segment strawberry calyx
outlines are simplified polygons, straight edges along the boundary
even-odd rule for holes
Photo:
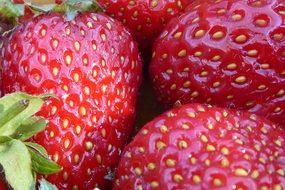
[[[58,1],[50,0],[24,0],[20,1],[2,0],[0,3],[0,13],[1,19],[10,24],[14,26],[26,20],[30,19],[35,16],[51,11],[56,12],[62,12],[66,13],[67,20],[73,19],[79,11],[80,12],[90,11],[97,12],[102,11],[102,9],[96,1],[88,0],[83,1],[77,0],[56,0]]]
[[[36,174],[41,174],[46,175],[56,173],[62,170],[60,166],[49,159],[47,151],[41,145],[27,141],[31,137],[44,130],[47,125],[46,119],[35,115],[41,108],[47,98],[54,97],[48,94],[36,96],[29,95],[21,92],[16,92],[5,96],[0,99],[0,165],[2,166],[6,182],[13,190],[31,189],[35,189],[36,179]]]

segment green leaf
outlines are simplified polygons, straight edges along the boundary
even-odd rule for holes
[[[31,189],[34,184],[33,181],[33,176],[31,168],[31,159],[30,154],[25,145],[21,141],[17,140],[12,140],[6,143],[0,144],[0,163],[4,169],[5,175],[7,181],[14,190],[27,190]]]
[[[3,143],[5,143],[9,141],[14,140],[10,137],[6,136],[0,136],[0,144]]]
[[[10,0],[0,0],[0,15],[5,18],[11,22],[15,24],[17,21],[18,17],[23,16],[24,14],[24,5],[22,4],[15,4]]]
[[[40,110],[43,104],[46,97],[42,95],[40,96],[35,96],[29,95],[25,93],[20,92],[16,92],[16,93],[9,94],[5,96],[0,99],[0,115],[2,114],[14,105],[14,103],[23,100],[29,100],[29,104],[27,108],[20,113],[15,117],[10,120],[10,121],[5,123],[0,129],[0,134],[3,136],[9,136],[15,133],[15,132],[22,122],[36,113]]]
[[[26,146],[28,146],[28,147],[33,149],[38,153],[43,156],[43,157],[48,158],[48,154],[44,147],[36,143],[29,142],[25,142]]]
[[[41,117],[34,116],[27,119],[18,127],[12,136],[13,138],[18,139],[22,141],[24,141],[30,138],[36,134],[42,131],[46,128],[47,123],[45,119]]]
[[[50,183],[44,179],[42,179],[39,181],[40,185],[39,190],[58,190],[56,186]]]
[[[27,108],[29,104],[29,100],[25,99],[22,99],[13,104],[7,110],[3,111],[0,115],[0,128],[2,127],[8,122],[19,114]]]
[[[57,173],[57,172],[61,171],[62,168],[59,165],[52,161],[47,158],[44,157],[39,154],[36,153],[33,149],[29,148],[30,154],[31,154],[32,162],[32,167],[34,171],[38,173],[47,175],[50,174]]]

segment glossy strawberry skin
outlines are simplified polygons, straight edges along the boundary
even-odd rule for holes
[[[49,92],[56,93],[58,100],[49,100],[39,114],[45,117],[50,121],[46,131],[36,136],[34,140],[45,147],[53,160],[63,166],[63,171],[57,174],[48,176],[48,180],[56,185],[60,189],[92,189],[96,187],[107,189],[111,184],[112,172],[118,161],[122,149],[132,129],[134,123],[136,100],[141,77],[141,62],[136,44],[132,39],[130,35],[120,23],[102,14],[90,13],[78,14],[73,21],[64,21],[64,15],[52,13],[45,15],[39,16],[17,28],[11,36],[6,40],[1,54],[2,78],[3,86],[2,90],[4,94],[15,91],[24,91],[34,94]]]
[[[152,61],[150,65],[150,74],[157,96],[162,103],[171,107],[178,99],[181,103],[198,102],[205,102],[221,106],[246,110],[264,116],[277,123],[284,125],[285,109],[285,63],[284,49],[285,31],[284,18],[285,6],[283,1],[250,1],[236,1],[224,0],[217,3],[213,1],[197,1],[189,6],[185,14],[179,18],[173,20],[168,25],[155,44]]]
[[[134,1],[116,0],[99,0],[97,1],[105,10],[106,14],[110,15],[115,18],[121,21],[129,30],[133,36],[139,43],[140,46],[143,51],[150,51],[154,39],[158,36],[165,26],[170,19],[179,15],[183,12],[185,7],[194,0],[180,0],[176,1],[170,0],[164,0],[160,1],[154,0],[138,0]]]
[[[142,189],[147,190],[154,189],[175,190],[182,189],[186,190],[231,189],[256,190],[265,188],[270,189],[281,189],[285,188],[285,179],[284,175],[285,165],[284,137],[285,131],[269,121],[250,113],[238,111],[233,111],[225,109],[197,104],[188,104],[183,106],[166,112],[145,125],[130,144],[125,148],[117,170],[116,179],[114,190],[131,190]]]

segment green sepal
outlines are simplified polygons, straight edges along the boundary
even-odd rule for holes
[[[4,125],[15,117],[27,108],[29,104],[29,100],[27,99],[23,99],[18,101],[17,101],[10,106],[9,108],[2,112],[1,111],[0,118],[0,127],[1,129]]]
[[[36,143],[30,142],[25,142],[25,145],[28,146],[28,147],[33,149],[39,154],[46,158],[48,158],[48,154],[44,147]]]
[[[16,24],[18,21],[18,19],[19,17],[24,15],[24,5],[22,4],[15,4],[10,0],[1,0],[0,3],[0,16],[3,17],[12,24]]]
[[[14,140],[10,137],[6,136],[0,136],[0,145],[2,143],[6,143],[12,140]]]
[[[60,166],[54,162],[49,159],[44,157],[36,152],[34,149],[30,148],[29,147],[29,151],[31,156],[32,162],[32,166],[33,170],[37,173],[46,175],[56,173],[62,170],[61,166]]]
[[[43,95],[39,96],[34,96],[21,92],[17,92],[15,93],[9,94],[5,96],[0,99],[0,115],[4,113],[15,104],[13,103],[23,100],[28,100],[29,104],[23,111],[18,114],[8,122],[1,126],[0,130],[0,134],[3,136],[11,136],[15,133],[22,122],[29,118],[40,110],[46,98],[47,97]]]
[[[22,124],[15,130],[14,134],[11,135],[13,138],[18,139],[22,141],[25,141],[29,139],[33,136],[42,131],[46,128],[47,122],[43,117],[34,116],[32,117],[31,117],[22,122]]]
[[[29,152],[24,143],[18,140],[12,140],[5,143],[0,144],[0,163],[4,170],[5,176],[6,179],[10,186],[15,190],[28,190],[32,189],[34,185],[33,180],[34,180],[33,175],[31,168],[32,163],[31,162],[31,157]]]
[[[56,186],[50,183],[46,180],[44,179],[42,179],[38,182],[40,183],[39,190],[58,190]]]

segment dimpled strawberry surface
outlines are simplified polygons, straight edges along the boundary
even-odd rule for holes
[[[166,106],[172,106],[177,100],[182,103],[199,102],[214,104],[225,107],[247,110],[265,117],[284,126],[285,108],[285,48],[284,44],[285,36],[285,2],[280,0],[257,1],[231,0],[212,1],[196,1],[188,7],[186,13],[170,22],[157,40],[153,50],[153,58],[150,67],[150,75],[158,100]]]

